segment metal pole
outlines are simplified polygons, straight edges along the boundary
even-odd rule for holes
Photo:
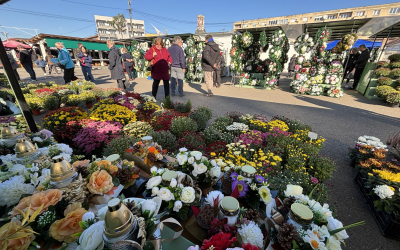
[[[389,36],[390,37],[393,27],[393,25],[390,29],[384,45],[382,52],[381,52],[377,61],[379,62],[380,59],[382,54],[386,47]],[[371,77],[368,82],[367,86],[363,94],[365,97],[366,91],[367,91],[371,81]],[[377,66],[377,64],[375,64],[375,68],[374,71],[376,70]]]
[[[132,17],[131,6],[131,0],[128,0],[129,7],[130,19],[130,23],[131,33],[129,33],[129,37],[132,37],[133,33]]]
[[[0,58],[3,64],[3,66],[12,89],[14,92],[16,99],[18,102],[21,109],[23,115],[32,133],[33,132],[37,132],[38,130],[36,125],[25,99],[13,69],[9,60],[1,39],[0,37]]]

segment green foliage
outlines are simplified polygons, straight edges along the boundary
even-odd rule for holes
[[[289,130],[287,131],[294,133],[299,130],[305,130],[312,131],[312,130],[311,126],[308,125],[301,122],[297,120],[290,120],[289,124],[288,122],[287,124],[289,128]]]
[[[65,99],[65,96],[62,100],[65,100],[65,104],[71,107],[74,106],[78,106],[82,101],[81,96],[79,95],[71,94],[73,95],[68,95],[66,99],[66,100]]]
[[[112,17],[113,20],[108,22],[110,23],[110,25],[116,29],[122,36],[123,38],[123,33],[126,29],[125,30],[126,24],[126,20],[123,14],[119,14],[117,15]]]
[[[149,123],[140,121],[136,121],[128,124],[123,127],[123,130],[126,135],[132,136],[139,139],[143,137],[148,135],[153,129],[151,125]]]
[[[189,116],[189,118],[193,119],[197,124],[198,128],[197,131],[203,131],[206,127],[206,125],[209,119],[208,118],[207,114],[203,112],[196,109],[196,110],[192,112]]]
[[[337,167],[333,160],[327,157],[317,156],[310,156],[308,162],[308,173],[312,176],[318,179],[319,182],[322,182],[331,178],[333,174]]]
[[[385,68],[381,67],[383,68],[379,68],[374,71],[374,74],[378,76],[389,76],[389,75],[391,71],[389,68]]]
[[[386,97],[388,94],[396,91],[393,87],[389,86],[378,86],[375,90],[377,95],[379,96],[377,97],[381,97],[386,98]]]
[[[379,61],[381,62],[377,62],[377,68],[385,67],[383,68],[385,68],[389,66],[389,63],[384,61]]]
[[[186,104],[186,109],[187,107],[188,112],[190,112],[192,108],[192,104],[190,98],[189,98]]]
[[[213,127],[207,127],[203,132],[204,137],[205,135],[206,144],[208,145],[214,142],[219,141],[222,135],[222,133],[220,131]]]
[[[391,63],[398,61],[400,61],[400,54],[393,54],[389,56],[388,59],[389,59]]]
[[[161,145],[163,149],[167,149],[169,153],[170,152],[174,152],[177,148],[177,140],[175,136],[169,131],[152,131],[148,134],[153,137],[153,141],[159,143],[157,144]]]
[[[136,138],[132,136],[122,136],[113,139],[107,144],[104,150],[104,156],[108,156],[114,154],[119,154],[122,159],[124,155],[126,150],[135,143],[141,140],[139,139],[141,138]]]
[[[395,78],[400,77],[400,68],[395,68],[390,72],[390,76],[393,78]]]
[[[179,103],[174,105],[174,110],[180,113],[181,114],[187,113],[190,112],[190,109],[187,109],[187,105],[182,103]]]
[[[32,97],[34,98],[26,98],[26,101],[29,109],[32,110],[41,110],[39,109],[43,108],[43,103],[41,99],[36,97]]]
[[[198,127],[196,122],[190,118],[186,117],[177,117],[173,119],[171,125],[171,131],[174,135],[179,137],[180,135],[181,137],[182,133],[190,131],[197,131],[197,129]]]
[[[390,68],[394,69],[395,68],[400,68],[400,62],[399,61],[395,61],[397,62],[390,63]]]
[[[170,95],[168,95],[163,102],[164,104],[164,108],[169,109],[173,108],[171,107],[172,105],[170,98]]]
[[[206,114],[207,118],[207,120],[210,120],[212,117],[212,110],[209,108],[205,106],[200,106],[195,109],[198,111],[200,111]]]
[[[395,91],[390,93],[389,93],[386,98],[386,101],[389,103],[400,103],[400,91]]]
[[[233,124],[233,119],[231,117],[227,116],[216,117],[214,124],[213,124],[210,126],[222,132],[224,132],[226,131],[226,127],[232,124]]]
[[[89,91],[84,91],[86,92],[81,93],[79,96],[83,102],[88,103],[92,103],[96,100],[96,96],[94,95],[95,94]],[[89,86],[91,85],[86,85]]]
[[[389,77],[380,77],[380,79],[379,77],[377,81],[379,85],[380,86],[387,85],[391,85],[392,83],[392,79]]]
[[[57,109],[60,104],[60,102],[59,98],[54,95],[51,95],[46,98],[45,99],[43,103],[45,109],[52,110],[53,110]]]

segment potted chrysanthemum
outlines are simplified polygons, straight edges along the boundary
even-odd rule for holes
[[[28,108],[32,111],[33,115],[40,115],[40,110],[43,106],[43,103],[41,99],[36,97],[32,97],[34,98],[28,98],[26,99],[28,107]]]

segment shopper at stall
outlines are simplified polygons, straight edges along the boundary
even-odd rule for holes
[[[296,61],[296,56],[298,55],[294,54],[291,58],[289,63],[288,66],[288,77],[292,77],[292,75],[295,69]]]
[[[56,42],[55,45],[59,53],[58,56],[58,64],[62,70],[63,68],[64,70],[64,78],[65,84],[69,84],[72,81],[74,81],[78,79],[74,74],[75,65],[74,64],[68,51],[64,46],[62,42]]]
[[[15,75],[18,81],[20,80],[20,77],[17,71],[18,67],[19,69],[20,67],[16,61],[13,56],[10,52],[7,52],[7,56],[13,69]]]
[[[163,80],[165,96],[166,97],[168,96],[170,91],[169,86],[169,82],[170,76],[169,71],[169,67],[173,62],[170,54],[165,47],[163,40],[158,36],[154,41],[153,46],[146,52],[145,58],[149,63],[149,67],[151,67],[151,75],[154,80],[152,88],[152,95],[156,98],[160,81]]]
[[[53,57],[49,51],[46,55],[46,60],[48,67],[49,71],[49,75],[51,75],[51,72],[54,70],[58,75],[59,73],[57,69],[56,66],[57,61],[55,62],[54,63]]]
[[[94,82],[94,78],[91,71],[92,67],[92,58],[89,51],[85,48],[87,47],[81,46],[83,47],[80,47],[81,52],[78,55],[79,61],[81,66],[82,72],[84,76],[86,81],[90,81]]]
[[[30,52],[28,50],[24,49],[22,45],[17,46],[17,48],[19,52],[19,60],[22,65],[27,72],[30,76],[31,80],[36,81],[36,75],[34,70]]]
[[[354,77],[355,65],[355,61],[358,60],[358,59],[360,55],[358,52],[358,48],[354,48],[351,50],[351,54],[346,58],[345,63],[345,64],[347,63],[345,71],[345,78],[347,78],[345,88],[349,88],[348,84],[349,84],[350,79],[353,79]]]
[[[37,60],[35,62],[38,66],[39,67],[41,68],[44,73],[45,76],[46,74],[46,68],[45,68],[47,63],[46,62],[43,58],[39,55]]]
[[[364,44],[363,44],[359,46],[359,51],[360,49],[361,53],[358,58],[358,59],[354,61],[355,66],[354,81],[352,89],[356,90],[362,74],[367,63],[369,59],[370,55],[368,50]]]
[[[183,80],[186,68],[187,68],[185,56],[182,48],[181,47],[183,43],[182,38],[178,36],[174,38],[174,42],[172,46],[168,48],[168,52],[170,53],[172,59],[171,72],[171,85],[170,87],[172,96],[176,96],[175,95],[176,86],[178,86],[178,93],[180,97],[184,96],[183,89]]]
[[[214,87],[219,88],[221,85],[221,75],[223,68],[225,65],[225,60],[222,52],[220,52],[220,54],[217,58],[217,64],[216,69],[213,74]]]
[[[206,35],[205,40],[206,45],[203,51],[202,58],[202,67],[204,71],[205,82],[206,84],[207,92],[206,96],[210,97],[213,96],[213,91],[212,93],[214,79],[213,78],[214,71],[216,70],[217,66],[217,59],[220,54],[220,50],[218,45],[214,42],[213,37],[210,35]]]
[[[134,60],[133,56],[130,54],[126,48],[124,48],[123,51],[122,58],[124,62],[125,69],[129,79],[129,81],[133,81],[136,77],[136,71],[134,68],[135,65],[133,64],[135,63]]]
[[[117,80],[118,88],[125,89],[129,88],[129,81],[126,80],[126,77],[123,69],[121,56],[121,52],[115,45],[114,41],[108,39],[107,44],[107,45],[110,50],[109,55],[109,64],[108,69],[110,70],[111,74],[111,79]]]

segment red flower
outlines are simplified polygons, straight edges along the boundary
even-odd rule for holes
[[[249,243],[246,244],[242,243],[242,248],[245,250],[258,250],[260,249],[256,246],[252,245]]]
[[[236,237],[231,238],[231,234],[230,233],[226,233],[220,232],[222,233],[219,233],[210,238],[210,240],[204,240],[201,249],[204,250],[208,250],[212,245],[214,248],[214,250],[225,250],[232,245],[233,242],[237,241]]]

